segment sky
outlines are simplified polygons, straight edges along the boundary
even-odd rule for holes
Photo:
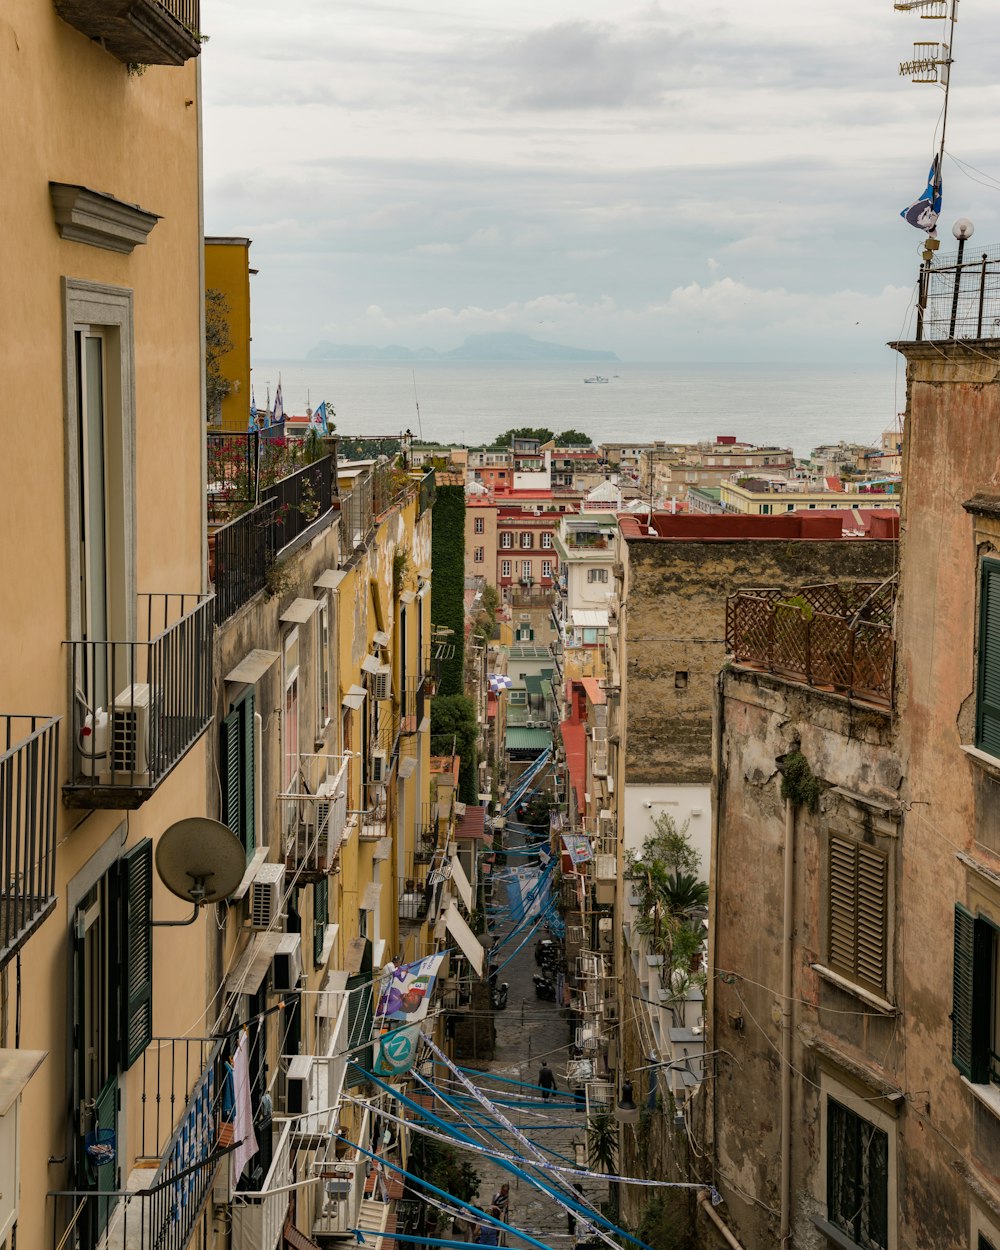
[[[553,342],[607,350],[634,361],[872,361],[884,357],[886,340],[909,336],[922,235],[897,215],[924,191],[944,93],[898,76],[916,41],[946,38],[947,24],[893,11],[892,0],[618,0],[617,6],[590,0],[321,0],[202,0],[206,234],[251,237],[254,355],[301,359],[318,341],[450,349],[475,332],[520,331]],[[1000,242],[1000,82],[993,0],[961,0],[955,40],[941,227],[942,253],[954,246],[950,226],[960,216],[975,221],[975,245]]]

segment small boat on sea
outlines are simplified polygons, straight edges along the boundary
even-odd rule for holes
[[[595,383],[608,383],[608,378],[602,376],[596,375],[584,379],[584,383],[588,384]]]

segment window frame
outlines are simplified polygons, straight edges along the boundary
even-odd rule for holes
[[[483,534],[485,529],[484,517],[478,516],[474,518],[474,534]]]
[[[509,559],[503,559],[501,562],[501,578],[509,578],[513,575],[511,571],[512,565],[512,561]]]
[[[952,1064],[970,1084],[986,1086],[1000,1085],[1000,1025],[997,1020],[1000,1015],[1000,927],[978,907],[974,909],[956,901],[954,910],[952,1033]]]
[[[543,532],[541,535],[541,549],[550,550],[553,548],[553,535],[549,532]]]
[[[849,1078],[827,1069],[820,1069],[820,1136],[821,1164],[816,1173],[819,1190],[817,1194],[826,1218],[814,1216],[813,1221],[823,1232],[864,1250],[878,1243],[858,1243],[831,1216],[829,1179],[831,1174],[829,1115],[829,1104],[832,1099],[849,1113],[886,1135],[886,1189],[885,1194],[886,1228],[885,1250],[898,1250],[898,1192],[897,1175],[898,1153],[897,1147],[898,1125],[895,1107],[878,1098],[875,1090],[867,1092],[863,1083],[856,1086]]]
[[[975,665],[976,687],[976,711],[974,745],[978,749],[995,758],[1000,758],[1000,704],[992,705],[985,695],[988,687],[986,650],[992,636],[990,582],[995,577],[997,591],[1000,595],[1000,559],[985,556],[980,560],[978,587],[979,602]],[[1000,680],[1000,619],[996,621],[995,654],[993,660],[997,667],[993,681]],[[1000,602],[992,604],[1000,618]],[[985,724],[988,716],[991,724]]]
[[[524,531],[520,533],[519,550],[532,550],[534,545],[533,539],[534,537],[531,531]]]
[[[886,1001],[890,1000],[893,988],[892,965],[892,890],[894,858],[890,847],[865,842],[832,827],[825,836],[823,899],[824,912],[823,950],[825,966],[839,976]],[[874,917],[874,900],[877,890],[874,874],[881,866],[881,917]],[[881,950],[874,954],[876,927],[881,927]],[[875,957],[881,960],[881,976],[874,974]]]
[[[485,551],[484,547],[480,546],[474,548],[474,563],[485,563]]]
[[[513,549],[513,535],[511,531],[502,531],[500,537],[500,545],[501,549]]]
[[[323,738],[331,722],[332,710],[331,615],[328,595],[321,600],[315,623],[316,671],[317,741]]]
[[[250,686],[232,704],[219,726],[219,758],[222,801],[221,820],[243,844],[248,864],[256,848],[256,740],[255,687]]]

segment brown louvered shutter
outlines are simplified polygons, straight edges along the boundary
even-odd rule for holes
[[[878,851],[848,839],[831,835],[829,845],[829,946],[828,961],[831,968],[884,996],[887,989],[887,857]]]
[[[121,1003],[121,1067],[128,1070],[141,1055],[152,1037],[152,935],[151,931],[152,869],[152,840],[146,837],[121,859],[121,950],[122,954]]]

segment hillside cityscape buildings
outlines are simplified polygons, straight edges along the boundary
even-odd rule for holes
[[[660,1250],[1000,1250],[1000,340],[993,336],[998,259],[925,248],[916,334],[888,345],[906,368],[906,409],[868,444],[834,441],[799,457],[726,412],[713,440],[604,441],[616,432],[511,428],[488,447],[427,443],[395,413],[380,430],[337,429],[333,396],[296,414],[252,383],[252,239],[204,233],[199,0],[14,2],[18,58],[6,52],[0,95],[21,129],[8,149],[10,263],[0,319],[13,406],[49,419],[11,422],[2,479],[12,518],[2,591],[6,646],[0,677],[0,1250],[382,1250],[469,1245]]]

